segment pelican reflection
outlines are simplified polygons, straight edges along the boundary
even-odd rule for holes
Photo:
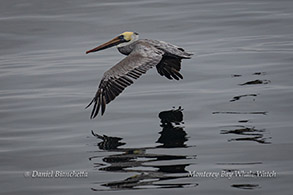
[[[115,154],[106,156],[102,159],[105,164],[97,163],[93,165],[101,171],[117,172],[122,173],[133,173],[135,174],[122,180],[114,181],[102,184],[97,188],[92,188],[93,191],[113,190],[132,189],[157,188],[174,188],[193,187],[199,184],[192,182],[179,182],[181,183],[168,182],[172,180],[189,177],[186,168],[187,166],[191,165],[195,158],[194,156],[167,154],[159,154],[154,152],[150,152],[149,150],[154,151],[160,148],[166,148],[170,150],[172,148],[188,148],[185,143],[188,139],[187,134],[184,129],[183,114],[181,107],[180,108],[160,112],[159,116],[161,123],[162,131],[158,133],[161,135],[156,142],[160,144],[160,145],[152,147],[132,148],[125,148],[121,147],[126,143],[122,143],[122,138],[100,135],[94,132],[91,133],[96,137],[102,141],[97,144],[99,149],[108,152],[115,152]],[[88,159],[93,160],[96,158],[100,158],[100,156],[93,156]]]

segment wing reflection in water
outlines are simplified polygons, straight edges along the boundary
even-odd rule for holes
[[[183,123],[183,115],[181,107],[166,111],[162,111],[159,115],[161,122],[162,131],[159,132],[160,136],[156,143],[160,143],[161,145],[154,147],[130,148],[119,148],[123,145],[122,138],[108,136],[104,135],[102,136],[92,131],[92,134],[103,142],[98,143],[99,149],[110,152],[121,153],[110,155],[103,157],[102,161],[108,164],[102,165],[98,163],[94,163],[95,168],[96,166],[101,171],[134,173],[136,174],[123,180],[110,182],[101,184],[98,188],[92,188],[93,191],[115,190],[132,189],[159,188],[173,188],[194,187],[198,185],[197,183],[182,182],[178,183],[170,182],[172,180],[188,177],[188,172],[185,168],[191,164],[189,159],[194,159],[195,156],[161,154],[148,153],[148,150],[153,150],[159,148],[180,148],[178,147],[186,148],[185,142],[187,141],[187,134],[184,130]],[[92,160],[101,156],[94,156],[89,158]],[[152,165],[151,162],[156,162],[156,165]],[[179,160],[176,164],[175,160]],[[186,161],[188,163],[181,163]],[[174,163],[170,163],[171,160]]]

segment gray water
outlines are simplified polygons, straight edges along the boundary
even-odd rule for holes
[[[98,193],[117,194],[166,194],[172,193],[191,194],[290,194],[292,189],[293,164],[292,149],[293,83],[292,79],[293,25],[293,2],[289,0],[232,0],[206,0],[112,1],[26,0],[17,1],[1,0],[0,5],[0,105],[1,124],[0,139],[0,171],[1,194],[94,194]],[[171,81],[158,75],[154,68],[109,104],[104,116],[90,121],[90,109],[84,109],[91,99],[104,72],[124,57],[114,48],[86,56],[84,52],[108,40],[124,31],[135,31],[140,33],[140,37],[161,40],[175,44],[195,54],[191,60],[182,60],[183,81]],[[160,112],[179,107],[183,109],[183,120],[168,126],[173,134],[164,134],[164,126],[158,116]],[[42,172],[74,172],[83,171],[84,175],[72,178],[48,177],[32,177],[35,171]],[[124,138],[118,142],[104,142],[91,134],[91,129],[95,134]],[[270,177],[254,175],[259,171],[273,173]],[[199,174],[209,173],[217,174],[232,173],[232,177]],[[246,173],[239,176],[235,173]],[[190,172],[195,173],[191,178]]]

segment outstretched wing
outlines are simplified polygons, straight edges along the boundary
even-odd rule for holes
[[[117,64],[107,71],[104,74],[94,98],[92,100],[86,108],[93,104],[93,110],[92,108],[91,118],[95,118],[98,114],[101,109],[101,115],[103,115],[106,109],[106,105],[116,98],[125,88],[133,83],[133,79],[137,79],[148,70],[159,63],[162,58],[163,52],[150,45],[144,44],[136,44],[134,50],[125,58]]]
[[[162,76],[164,76],[169,79],[177,79],[175,80],[183,79],[183,77],[179,72],[181,68],[181,60],[183,59],[187,59],[191,58],[192,54],[184,51],[184,49],[179,47],[172,44],[161,41],[153,40],[145,40],[148,42],[154,46],[154,47],[158,48],[164,52],[163,58],[161,60],[156,66],[158,73]]]
[[[164,76],[169,79],[172,80],[173,78],[177,80],[182,79],[183,79],[183,77],[179,71],[180,71],[181,67],[181,58],[177,57],[169,56],[163,56],[162,60],[156,66],[158,73],[162,76]]]

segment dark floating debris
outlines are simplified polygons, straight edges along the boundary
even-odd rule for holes
[[[258,188],[259,188],[261,187],[257,184],[234,184],[230,186],[241,189],[252,190]]]
[[[266,75],[266,72],[256,72],[254,73],[252,74],[254,75]]]
[[[245,83],[241,84],[238,84],[242,86],[246,85],[250,85],[263,84],[268,84],[271,82],[268,80],[255,80],[253,81],[249,81]]]
[[[256,72],[251,75],[265,75],[268,73],[264,72]],[[239,74],[233,74],[230,76],[235,77],[240,77],[243,75]]]
[[[241,138],[236,138],[228,140],[229,141],[254,141],[258,143],[264,144],[268,144],[272,143],[270,142],[265,141],[267,140],[266,138],[262,138],[262,136],[257,136],[253,137]]]
[[[269,142],[266,140],[270,138],[264,138],[264,135],[265,129],[257,129],[254,127],[249,127],[241,126],[237,128],[232,130],[221,130],[221,134],[234,134],[243,136],[247,136],[246,137],[234,138],[228,140],[229,142],[232,141],[254,141],[258,143],[265,144],[269,144],[272,142]],[[248,136],[250,137],[247,137]]]
[[[264,72],[256,72],[251,75],[265,75],[268,73]],[[233,74],[230,76],[235,77],[240,77],[243,75],[239,74]]]
[[[251,96],[254,97],[255,97],[258,95],[256,94],[244,94],[246,95],[242,95],[233,97],[233,99],[229,101],[231,102],[236,101],[241,99],[239,98]]]
[[[255,134],[255,132],[262,132],[266,131],[264,129],[260,130],[259,130],[254,127],[248,127],[242,126],[241,128],[233,130],[221,130],[221,134],[233,134],[248,135],[255,135],[262,136],[262,134]]]
[[[211,114],[260,114],[265,115],[268,113],[264,111],[265,112],[259,111],[261,112],[236,112],[232,111],[224,112],[216,111],[218,112],[214,112]]]
[[[257,161],[255,162],[230,162],[218,163],[215,164],[219,165],[252,165],[263,164],[263,163],[259,161],[260,162]]]
[[[250,121],[248,120],[240,120],[237,122],[242,123],[246,123]]]

